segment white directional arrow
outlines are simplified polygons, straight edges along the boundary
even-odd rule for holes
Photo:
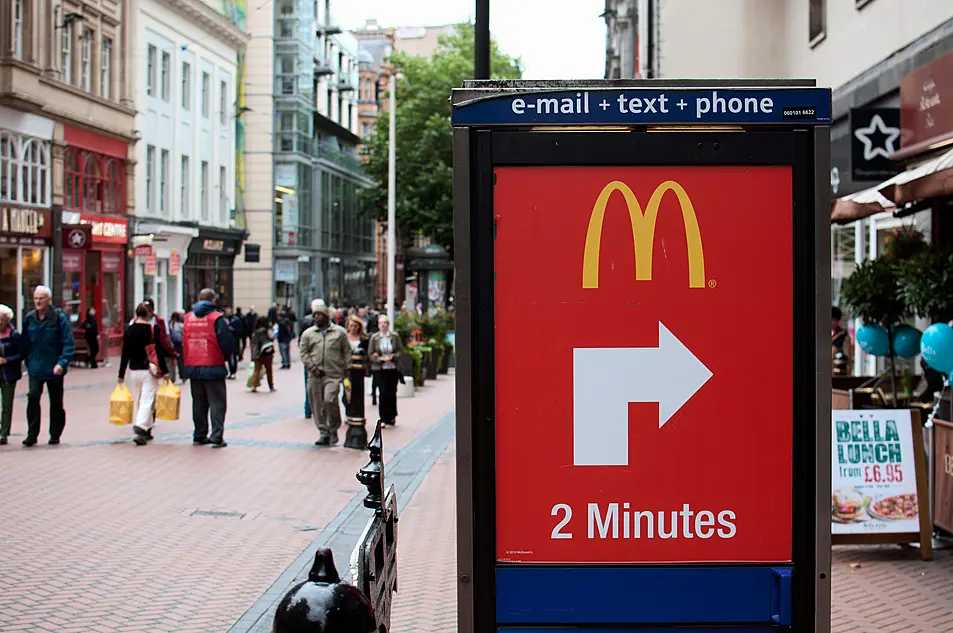
[[[712,377],[712,372],[660,322],[659,327],[659,344],[657,348],[577,348],[573,350],[573,406],[574,466],[607,465],[628,466],[628,403],[633,402],[657,402],[659,406],[659,429]]]

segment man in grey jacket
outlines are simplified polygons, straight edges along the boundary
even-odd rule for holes
[[[315,423],[319,432],[319,438],[314,445],[321,446],[330,446],[338,443],[338,431],[341,425],[341,415],[338,395],[350,363],[351,347],[345,329],[330,322],[329,310],[326,306],[316,305],[313,312],[314,324],[301,335],[299,346],[301,358],[308,371],[308,392]]]

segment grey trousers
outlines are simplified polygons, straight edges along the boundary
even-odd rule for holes
[[[314,420],[321,437],[337,437],[337,433],[342,423],[340,405],[338,400],[342,379],[335,379],[311,373],[308,378],[308,393]]]
[[[190,380],[191,393],[193,401],[192,409],[193,415],[194,432],[193,439],[197,441],[201,441],[208,437],[212,443],[221,443],[223,439],[227,400],[226,379],[208,380],[198,380],[194,378]],[[211,434],[209,434],[209,417],[211,421]]]

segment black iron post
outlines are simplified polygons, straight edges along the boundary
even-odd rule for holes
[[[368,493],[364,500],[364,506],[375,511],[380,516],[383,511],[384,481],[384,465],[382,457],[382,424],[379,419],[376,428],[375,433],[370,443],[367,447],[370,454],[369,462],[357,473],[357,480],[367,488]]]
[[[475,51],[474,80],[490,79],[490,39],[489,16],[489,0],[476,0],[475,27]]]

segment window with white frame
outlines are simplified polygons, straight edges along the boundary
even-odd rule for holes
[[[153,190],[155,163],[155,147],[148,144],[146,152],[146,187],[145,191],[146,201],[146,207],[147,211],[154,211],[154,199]]]
[[[93,31],[86,29],[81,39],[81,86],[83,90],[91,92],[93,85],[93,45],[95,38]]]
[[[111,99],[111,73],[112,51],[113,46],[111,38],[103,38],[101,45],[101,64],[100,91],[102,98]]]
[[[14,43],[14,55],[16,59],[23,59],[23,28],[24,0],[15,0],[14,5],[14,29],[13,33]]]
[[[50,141],[19,134],[0,129],[0,201],[10,203],[41,206],[49,206],[51,199],[51,145]]]
[[[209,219],[209,188],[210,184],[209,180],[210,176],[209,171],[209,163],[206,161],[201,161],[201,172],[200,176],[201,180],[200,185],[201,189],[200,193],[201,201],[201,219],[207,222]]]
[[[187,62],[183,62],[181,70],[182,77],[181,80],[181,105],[184,110],[191,110],[191,65]]]
[[[182,219],[191,219],[190,204],[190,188],[191,181],[190,160],[188,156],[184,155],[181,157],[180,178],[180,213]]]
[[[202,116],[208,118],[210,115],[210,82],[211,78],[209,73],[203,71],[201,82]]]
[[[72,83],[73,78],[72,57],[73,23],[71,22],[62,26],[61,31],[61,56],[60,60],[63,79],[66,83]]]
[[[225,166],[220,166],[219,175],[219,214],[220,220],[223,224],[227,219],[227,204],[228,200],[226,187],[227,181],[227,171]]]
[[[168,197],[169,175],[169,152],[165,149],[161,150],[159,180],[159,211],[163,214],[167,213],[168,209],[167,203]]]
[[[227,121],[228,106],[227,91],[227,83],[224,81],[220,81],[220,124],[225,125]]]
[[[156,80],[157,48],[150,44],[147,49],[147,71],[146,76],[147,82],[146,91],[148,96],[155,96]]]
[[[163,51],[161,57],[161,96],[164,101],[169,102],[170,100],[171,82],[171,55],[167,52]]]

